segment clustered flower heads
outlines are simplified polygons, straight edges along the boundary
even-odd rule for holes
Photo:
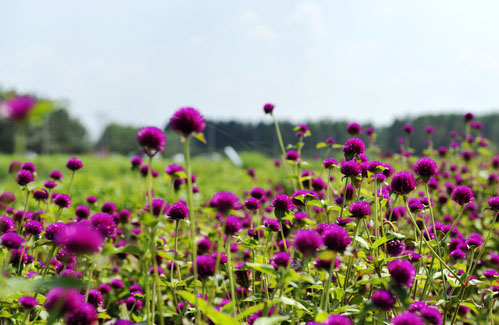
[[[405,142],[398,153],[381,153],[373,130],[367,127],[368,144],[355,137],[363,131],[356,122],[347,126],[350,137],[340,151],[332,138],[316,146],[322,151],[311,160],[303,138],[311,131],[305,124],[296,127],[298,145],[284,141],[288,150],[278,169],[273,166],[266,170],[255,162],[236,172],[222,164],[214,173],[209,162],[190,164],[165,164],[163,177],[138,155],[127,161],[117,180],[108,170],[100,185],[101,173],[94,173],[97,164],[85,163],[85,169],[79,158],[69,158],[56,168],[66,165],[69,178],[56,169],[46,170],[46,165],[19,161],[12,162],[6,175],[8,192],[0,193],[0,250],[3,277],[68,285],[33,290],[27,284],[22,294],[0,300],[3,315],[16,315],[33,324],[48,321],[71,324],[129,324],[146,321],[167,324],[178,322],[216,323],[223,319],[255,324],[278,317],[285,322],[328,325],[362,323],[407,324],[480,323],[492,323],[497,312],[496,298],[499,287],[499,255],[494,224],[498,219],[499,201],[495,188],[498,180],[499,156],[488,158],[480,142],[487,142],[478,122],[465,119],[467,134],[453,136],[451,145],[437,152],[429,142],[422,158],[409,145],[410,135],[439,134],[434,128],[406,127]],[[187,149],[189,138],[203,131],[205,123],[200,113],[190,107],[176,111],[169,126],[181,135]],[[167,142],[162,130],[144,127],[136,138],[150,161]],[[188,177],[197,187],[187,194]],[[274,105],[264,106],[264,112],[271,115]],[[155,167],[164,161],[158,158]],[[199,178],[190,173],[191,167]]]

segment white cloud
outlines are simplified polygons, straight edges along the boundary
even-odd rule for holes
[[[253,26],[249,29],[248,29],[246,33],[246,37],[251,40],[260,41],[267,41],[276,39],[278,36],[277,32],[270,26],[264,24],[260,24],[258,25]]]
[[[473,67],[476,67],[483,70],[490,71],[497,73],[499,73],[499,61],[498,56],[491,53],[485,50],[471,49],[466,49],[457,54],[457,59],[462,62]]]
[[[290,17],[291,22],[302,25],[307,25],[310,29],[312,33],[318,36],[326,35],[327,31],[327,26],[321,7],[317,3],[309,2],[307,3],[301,3],[296,5]]]

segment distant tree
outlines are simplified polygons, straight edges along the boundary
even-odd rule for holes
[[[125,155],[137,154],[136,153],[141,150],[135,139],[139,128],[137,127],[121,125],[116,123],[110,123],[105,129],[97,143],[97,148],[100,150],[106,150],[112,153],[117,153]]]

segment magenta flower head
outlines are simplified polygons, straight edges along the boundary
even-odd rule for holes
[[[63,231],[57,232],[56,243],[59,245],[64,245],[71,251],[77,254],[94,253],[98,251],[104,242],[103,238],[100,232],[94,229],[85,223],[73,223],[66,226]]]
[[[413,135],[412,134],[414,130],[413,126],[410,124],[405,124],[403,127],[403,131],[409,135]]]
[[[145,153],[150,157],[154,156],[156,153],[164,150],[164,147],[167,143],[166,138],[163,131],[156,127],[143,127],[138,133],[136,139],[140,145],[144,148]]]
[[[201,133],[205,128],[206,123],[202,115],[195,109],[191,107],[183,107],[176,111],[170,120],[170,127],[175,131],[185,137],[187,137],[193,133]]]
[[[213,195],[209,202],[209,206],[215,208],[219,212],[223,214],[227,213],[230,209],[237,210],[242,209],[242,205],[239,198],[231,192],[218,192]]]
[[[242,229],[242,227],[241,222],[239,218],[234,216],[228,216],[225,220],[225,227],[224,231],[226,235],[234,235]]]
[[[287,267],[290,261],[290,256],[288,253],[284,252],[279,252],[275,254],[272,259],[273,263],[281,267]]]
[[[291,161],[295,161],[295,162],[299,160],[300,156],[298,152],[294,150],[291,150],[287,152],[285,156],[285,159]]]
[[[323,240],[321,236],[315,231],[306,229],[307,230],[302,230],[297,233],[294,240],[294,246],[297,250],[301,252],[304,257],[309,258],[314,256],[317,250],[323,246]]]
[[[0,239],[1,244],[5,247],[9,249],[17,249],[26,241],[20,236],[14,232],[10,232],[3,234]]]
[[[35,297],[29,296],[23,296],[18,299],[19,304],[25,309],[32,309],[39,304]]]
[[[16,176],[16,180],[17,184],[21,186],[25,186],[30,183],[34,181],[34,177],[32,173],[28,170],[23,169],[19,171]]]
[[[337,252],[344,252],[348,246],[352,241],[348,234],[348,231],[341,227],[335,224],[334,224],[324,232],[322,236],[325,246],[330,250]]]
[[[58,193],[60,194],[56,194],[54,198],[53,196],[53,202],[58,206],[61,208],[69,208],[71,205],[71,200],[70,195]]]
[[[395,297],[390,291],[384,290],[377,290],[373,292],[372,297],[372,301],[375,306],[383,310],[390,310],[394,306],[396,302],[396,298]]]
[[[442,316],[438,309],[427,306],[423,306],[419,311],[419,312],[421,316],[427,323],[428,324],[442,325],[443,323]]]
[[[354,160],[349,160],[347,161],[343,161],[340,169],[341,173],[347,177],[356,177],[360,175],[362,171],[361,165],[356,161]]]
[[[273,199],[272,206],[277,210],[287,211],[292,209],[293,205],[291,199],[288,195],[284,194],[277,194]]]
[[[427,183],[431,177],[437,174],[438,170],[437,164],[432,159],[428,158],[423,158],[419,160],[418,160],[415,166],[415,173],[419,176]]]
[[[398,259],[400,260],[395,260],[387,264],[388,269],[394,283],[399,286],[411,287],[416,274],[415,273],[415,269],[413,265],[408,261]]]
[[[57,311],[61,313],[66,313],[74,310],[83,303],[83,297],[76,289],[72,289],[60,287],[52,288],[47,294],[44,306],[48,312]]]
[[[188,208],[185,203],[181,201],[182,202],[173,203],[175,204],[171,205],[167,212],[167,214],[170,218],[174,220],[178,220],[185,219],[189,217],[189,212]]]
[[[101,212],[103,213],[97,213],[92,216],[90,220],[93,227],[100,232],[103,237],[111,237],[115,234],[117,226],[115,222],[114,217],[109,214],[105,213]]]
[[[1,234],[6,233],[13,231],[14,231],[15,227],[15,223],[14,222],[10,217],[6,216],[0,216],[0,232]]]
[[[362,129],[361,125],[355,122],[348,124],[347,129],[346,127],[347,133],[348,133],[352,136],[361,134],[362,133]]]
[[[205,279],[210,276],[214,275],[215,269],[216,259],[211,256],[207,255],[197,256],[196,261],[198,275],[201,280]]]
[[[363,141],[361,139],[357,138],[352,138],[348,140],[347,141],[343,148],[344,155],[346,160],[350,160],[354,158],[354,156],[362,154],[366,153],[365,152],[365,145]]]
[[[430,125],[425,128],[425,133],[429,135],[434,133],[434,127]]]
[[[405,248],[406,247],[404,242],[399,240],[393,239],[391,240],[389,240],[386,244],[386,250],[388,254],[388,255],[393,257],[401,255],[404,252]]]
[[[260,208],[260,204],[259,200],[253,197],[250,197],[245,201],[244,206],[247,210],[254,211],[259,209]]]
[[[79,304],[76,308],[72,310],[67,314],[65,318],[66,324],[70,325],[89,324],[96,324],[98,319],[97,311],[96,311],[95,307],[88,303],[84,302]]]
[[[473,192],[471,188],[467,186],[461,185],[462,186],[457,186],[452,193],[451,197],[453,201],[454,201],[460,205],[463,206],[473,201],[474,199]]]
[[[333,158],[328,158],[324,160],[323,163],[324,168],[329,169],[333,168],[333,167],[338,165],[338,162]]]
[[[40,235],[43,231],[43,227],[41,223],[39,221],[35,220],[30,220],[32,221],[27,222],[24,227],[26,232],[30,234],[31,235],[36,235],[34,236]]]
[[[370,215],[371,212],[369,203],[365,201],[359,201],[354,203],[349,207],[349,211],[352,215],[352,217],[357,218],[362,218],[366,216]]]
[[[263,107],[263,109],[266,115],[267,114],[272,114],[275,107],[276,106],[270,103],[266,103]]]
[[[133,156],[130,161],[132,168],[132,169],[136,169],[140,167],[142,164],[142,158],[139,156]]]
[[[375,131],[372,127],[368,127],[367,129],[366,127],[366,135],[371,136],[375,133]]]
[[[45,238],[51,241],[55,241],[59,234],[64,232],[66,226],[64,223],[60,222],[54,222],[46,227],[44,237],[45,235]]]
[[[392,325],[425,325],[425,323],[423,319],[422,319],[418,316],[417,315],[410,312],[405,312],[399,314],[392,319]]]
[[[393,177],[391,183],[392,190],[397,194],[402,195],[406,195],[413,191],[417,186],[417,182],[413,175],[409,172],[405,171],[403,171],[396,173]]]
[[[63,176],[61,172],[58,170],[53,170],[49,173],[49,177],[53,180],[57,181],[61,181]]]
[[[463,119],[465,122],[469,122],[473,120],[474,118],[474,114],[470,112],[466,113],[463,117]]]
[[[78,158],[74,157],[72,157],[67,161],[66,166],[69,170],[73,171],[73,172],[82,168],[83,168],[83,163]]]
[[[36,103],[35,99],[29,96],[17,96],[8,100],[3,103],[3,110],[7,117],[11,120],[15,122],[23,122],[31,111]]]
[[[332,315],[326,320],[325,325],[353,325],[352,321],[347,317],[342,315]]]
[[[493,197],[489,199],[488,202],[489,207],[496,212],[499,212],[499,197]]]

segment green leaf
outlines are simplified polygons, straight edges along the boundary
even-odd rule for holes
[[[277,276],[277,273],[275,269],[270,265],[266,264],[250,263],[245,263],[241,269],[241,270],[245,270],[250,269],[256,271],[274,276],[274,277]]]
[[[199,141],[205,144],[207,143],[205,137],[203,133],[195,133],[193,136]]]
[[[216,324],[233,325],[240,325],[240,323],[235,319],[223,313],[218,311],[213,307],[206,301],[204,299],[198,298],[197,301],[200,311],[209,317],[212,322]],[[185,299],[192,304],[196,304],[196,298],[193,294],[186,291],[179,291],[176,293]]]
[[[240,320],[242,320],[247,317],[251,315],[264,308],[265,307],[265,303],[260,303],[258,304],[253,306],[247,309],[242,313],[238,315],[237,314],[237,319]],[[244,301],[246,301],[245,299]]]
[[[290,317],[288,316],[273,316],[271,317],[261,317],[257,319],[254,323],[254,325],[270,325],[274,324],[279,323],[288,319]]]
[[[356,236],[355,239],[357,241],[364,247],[367,249],[369,249],[369,245],[367,241],[363,238],[359,236]]]
[[[317,142],[316,149],[320,149],[325,147],[327,146],[325,142],[319,142],[318,144]]]
[[[54,103],[52,101],[44,100],[38,100],[29,114],[29,119],[31,124],[33,124],[37,125],[42,124],[45,118],[55,107]]]
[[[393,235],[390,235],[380,238],[373,243],[372,248],[373,249],[375,249],[392,239],[397,238]]]
[[[286,305],[289,305],[294,306],[300,309],[304,310],[309,313],[311,312],[304,306],[299,302],[296,301],[296,300],[282,296],[279,301]]]

